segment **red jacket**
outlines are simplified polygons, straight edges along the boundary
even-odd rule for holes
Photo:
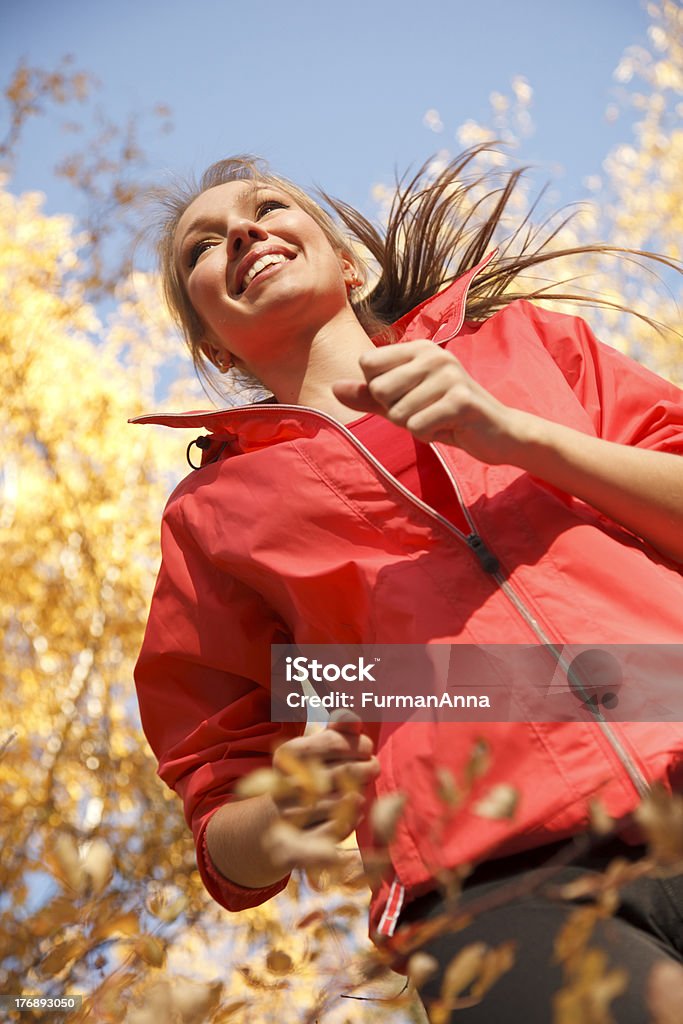
[[[270,722],[270,643],[385,643],[683,643],[683,587],[678,567],[591,507],[514,467],[484,465],[453,446],[432,445],[456,487],[473,529],[500,560],[500,573],[487,572],[462,533],[399,485],[346,428],[329,416],[305,407],[259,404],[225,411],[141,417],[138,421],[209,429],[204,467],[188,476],[171,495],[162,523],[162,562],[136,676],[143,726],[159,761],[159,776],[180,794],[197,843],[199,869],[211,895],[231,911],[258,904],[285,886],[247,890],[220,877],[206,852],[205,825],[242,775],[268,763],[274,741],[298,734],[302,727]],[[586,827],[588,802],[595,794],[616,818],[633,809],[646,785],[656,778],[673,787],[683,782],[683,724],[673,723],[469,723],[382,723],[374,737],[382,769],[376,792],[404,791],[409,797],[390,852],[395,873],[372,894],[371,929],[389,935],[402,902],[429,887],[437,868],[504,855],[566,837]],[[664,451],[683,452],[683,404],[679,390],[595,339],[584,321],[517,301],[482,323],[464,323],[465,294],[476,268],[399,321],[400,340],[429,337],[455,353],[470,375],[503,402],[611,441]],[[467,803],[444,826],[433,769],[444,764],[460,779],[476,739],[484,734],[492,750],[492,766],[472,791],[473,801],[498,782],[512,783],[521,795],[513,822],[478,818]],[[357,832],[362,850],[372,843],[363,824]]]

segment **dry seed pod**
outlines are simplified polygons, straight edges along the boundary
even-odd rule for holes
[[[284,870],[290,870],[295,867],[308,867],[323,866],[336,863],[338,855],[337,847],[332,839],[313,835],[309,832],[304,832],[284,822],[278,822],[269,828],[264,838],[264,845],[277,865]]]
[[[281,795],[289,788],[280,773],[271,768],[260,768],[244,776],[235,786],[235,795],[243,799],[269,794],[275,797]]]
[[[478,942],[469,945],[462,949],[449,963],[445,972],[442,987],[442,1001],[449,1006],[480,976],[484,963],[487,947],[484,943]]]
[[[347,836],[354,830],[358,816],[358,806],[354,793],[347,793],[336,801],[332,810],[331,819],[335,827],[335,831],[340,840]]]
[[[475,742],[472,748],[466,768],[465,773],[466,780],[468,787],[475,781],[486,773],[490,766],[490,747],[488,743],[485,739],[479,738]]]
[[[515,788],[505,782],[496,785],[483,797],[474,804],[474,812],[480,816],[494,820],[505,819],[511,819],[514,815],[519,798],[519,793]]]
[[[175,978],[171,986],[171,1004],[174,1010],[179,1013],[183,1024],[201,1024],[209,1018],[211,1013],[219,1004],[223,988],[222,982],[218,981],[206,983],[197,982],[186,978]]]
[[[331,783],[328,773],[321,762],[314,758],[301,758],[286,749],[280,748],[277,753],[278,759],[278,768],[290,783],[298,789],[313,802],[321,795],[325,795],[330,791]]]
[[[487,950],[482,968],[481,974],[472,987],[471,995],[475,998],[482,998],[501,976],[514,966],[515,959],[516,945],[514,941],[508,941],[495,948]]]
[[[93,893],[98,894],[105,888],[113,873],[113,854],[108,844],[102,838],[96,838],[89,843],[82,862],[83,870],[89,878]]]
[[[424,952],[420,951],[413,954],[410,958],[407,965],[407,974],[414,986],[419,990],[438,970],[438,962],[436,958]]]
[[[86,882],[86,878],[76,842],[71,835],[62,832],[56,839],[54,846],[54,856],[62,879],[67,885],[78,893],[83,892]]]
[[[134,945],[134,949],[138,956],[145,962],[151,966],[158,968],[162,966],[165,960],[165,947],[161,940],[155,936],[147,934],[143,934],[139,936]]]
[[[266,967],[274,974],[281,976],[291,973],[294,965],[291,957],[285,951],[278,949],[274,949],[268,952],[266,959]]]
[[[660,784],[656,783],[651,789],[634,812],[634,817],[645,833],[651,853],[659,864],[666,865],[683,864],[683,797],[677,794],[671,794]]]
[[[613,831],[614,827],[614,819],[609,816],[602,803],[599,799],[595,798],[589,802],[589,814],[591,830],[598,835],[607,835]]]
[[[439,800],[448,807],[456,807],[461,801],[462,797],[451,771],[447,768],[441,766],[437,768],[435,773],[437,782],[437,793]]]
[[[383,844],[387,845],[393,840],[398,823],[401,817],[406,800],[406,795],[398,791],[376,799],[370,810],[370,820],[375,837]]]

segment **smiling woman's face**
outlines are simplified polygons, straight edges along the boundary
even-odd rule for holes
[[[320,225],[286,190],[257,181],[233,181],[210,188],[191,203],[180,218],[173,241],[178,276],[203,326],[203,347],[212,359],[222,351],[229,351],[238,364],[255,373],[279,333],[285,332],[303,337],[321,327],[347,304],[347,284],[356,273],[349,259],[335,249]]]

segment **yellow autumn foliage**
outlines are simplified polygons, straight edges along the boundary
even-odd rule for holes
[[[0,384],[4,412],[0,482],[4,565],[0,593],[2,699],[0,709],[0,885],[0,992],[48,995],[84,994],[84,1010],[72,1020],[141,1022],[163,1013],[168,1021],[307,1019],[319,1003],[330,978],[344,979],[345,965],[364,942],[366,897],[358,893],[318,896],[295,882],[278,901],[231,919],[207,898],[197,873],[192,842],[178,801],[155,777],[156,764],[140,729],[131,678],[158,564],[158,534],[161,511],[171,485],[185,473],[186,435],[128,425],[127,418],[155,406],[163,377],[169,403],[181,388],[188,404],[207,405],[180,369],[181,346],[161,306],[156,282],[147,274],[119,283],[116,308],[103,324],[79,275],[78,237],[69,218],[44,215],[39,195],[14,196],[4,189],[0,193]],[[327,911],[300,928],[296,923],[323,901]],[[345,1020],[346,1006],[339,997],[326,1018]],[[382,1017],[375,1003],[371,1015],[360,1002],[357,1020]],[[335,923],[335,907],[347,910]]]
[[[158,563],[158,525],[166,495],[185,470],[184,449],[191,436],[128,425],[126,419],[149,409],[206,406],[164,310],[153,274],[120,277],[105,312],[91,300],[97,285],[84,271],[81,228],[68,217],[45,215],[39,194],[14,196],[4,183],[0,191],[0,389],[3,411],[0,457],[0,531],[4,561],[0,591],[0,893],[0,993],[84,994],[84,1009],[72,1022],[264,1022],[422,1020],[413,1004],[347,1001],[343,995],[389,996],[401,991],[402,979],[381,980],[367,958],[364,891],[332,887],[320,893],[297,877],[276,901],[231,918],[209,901],[200,884],[191,840],[177,799],[160,784],[138,721],[131,677]],[[616,71],[623,103],[638,110],[635,136],[606,158],[604,172],[581,212],[555,239],[560,246],[601,240],[681,257],[683,230],[683,130],[683,14],[677,2],[651,3],[650,51],[628,51]],[[597,288],[603,299],[633,305],[681,330],[680,314],[666,301],[661,283],[623,263],[583,255],[570,267],[543,270],[555,282],[568,273]],[[634,318],[603,310],[589,316],[600,336],[677,380],[683,378],[681,336],[660,334]],[[516,146],[531,129],[532,85],[520,75],[511,82],[511,97],[493,93],[490,127],[467,121],[457,133],[463,146],[498,136]],[[622,980],[588,960],[579,964],[558,1001],[557,1021],[569,1020],[582,999],[600,994],[602,1012]],[[680,805],[653,802],[644,809],[654,848],[668,864],[682,852]],[[456,806],[470,780],[440,778],[444,807]],[[477,977],[488,978],[507,969],[507,950],[495,961],[477,952]],[[498,788],[481,813],[506,813],[515,795]],[[390,835],[401,809],[398,802],[379,808],[380,830]],[[36,102],[25,68],[16,85],[17,103]],[[530,195],[521,191],[510,209],[510,224],[525,214]],[[67,95],[68,79],[47,75],[39,87]],[[481,749],[470,764],[473,779],[486,771],[486,751]],[[486,167],[507,169],[511,157],[492,152]],[[438,111],[430,110],[425,121],[435,132],[444,129]],[[391,191],[379,185],[374,193],[380,209],[391,200]],[[433,174],[449,159],[445,149],[433,159]],[[87,78],[74,75],[73,90],[86,89]],[[680,301],[679,278],[666,278]],[[54,1015],[35,1013],[33,1020],[54,1022]],[[413,963],[420,976],[434,965]]]
[[[673,0],[660,0],[648,4],[650,48],[628,47],[614,72],[618,101],[610,104],[605,113],[607,121],[617,119],[622,111],[636,113],[632,136],[607,153],[601,169],[587,178],[585,200],[561,211],[546,224],[546,234],[556,229],[551,248],[566,249],[603,243],[612,247],[654,251],[683,267],[683,175],[683,8]],[[541,265],[522,275],[528,288],[548,290],[542,301],[557,310],[585,316],[600,338],[679,384],[683,381],[683,280],[680,273],[655,261],[629,256],[584,253]],[[481,173],[501,171],[504,175],[518,165],[525,138],[533,131],[533,86],[519,75],[513,78],[508,96],[495,92],[490,95],[491,115],[485,123],[468,120],[457,129],[456,136],[462,147],[501,142],[479,156],[472,169]],[[538,176],[529,175],[514,192],[490,246],[502,245],[529,212],[538,194]],[[481,213],[491,212],[493,201],[478,207],[496,181],[491,177],[470,192],[464,214],[478,208]],[[380,183],[372,191],[381,217],[387,213],[394,191]],[[551,192],[549,200],[532,212],[532,223],[536,224],[558,205]],[[438,175],[452,155],[448,149],[441,149],[427,171]],[[444,129],[438,110],[431,109],[425,116],[425,124],[436,132]],[[589,304],[553,300],[553,293],[580,293]],[[657,329],[638,316],[626,315],[617,308],[626,306],[661,326]]]

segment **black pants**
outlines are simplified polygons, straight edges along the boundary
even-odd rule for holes
[[[440,998],[444,972],[460,949],[480,941],[493,948],[514,939],[516,945],[514,966],[499,979],[476,1006],[454,1009],[449,1020],[456,1024],[553,1024],[553,998],[566,982],[562,965],[554,961],[554,939],[570,914],[587,900],[578,898],[573,901],[559,900],[551,895],[547,884],[527,896],[522,896],[479,914],[466,928],[441,935],[421,947],[439,962],[439,972],[419,991],[428,1013],[431,1002]],[[646,1024],[654,1018],[647,1000],[652,969],[663,962],[674,975],[681,971],[676,987],[683,984],[683,880],[683,876],[663,879],[641,878],[620,889],[619,904],[613,916],[598,921],[587,944],[606,953],[606,971],[619,968],[627,973],[627,988],[608,1005],[616,1024]],[[543,869],[543,863],[563,848],[561,843],[530,854],[521,854],[483,865],[468,879],[458,904],[458,912],[502,894],[531,870]],[[576,858],[551,876],[553,887],[602,871],[616,855],[638,860],[646,851],[612,840],[599,850]],[[438,893],[429,893],[407,906],[398,924],[429,920],[443,914],[446,906]]]

